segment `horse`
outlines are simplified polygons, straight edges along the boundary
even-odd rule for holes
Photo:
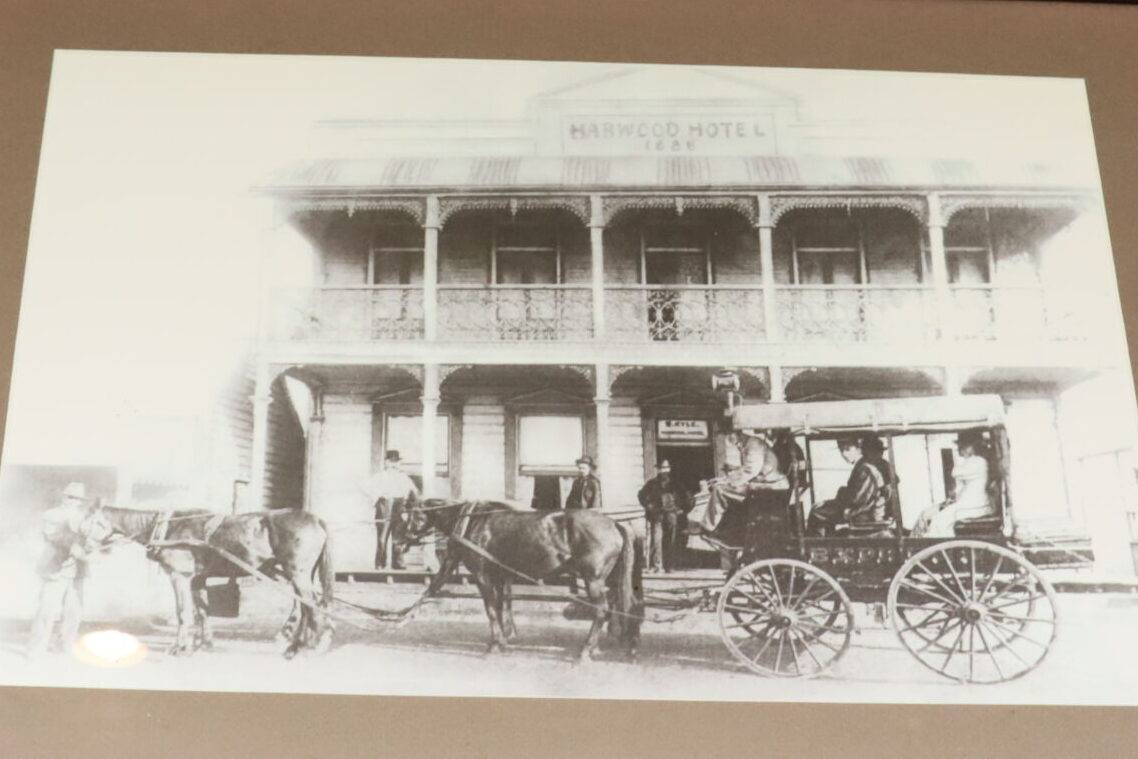
[[[87,518],[84,528],[87,536],[105,544],[124,537],[146,547],[148,557],[160,565],[170,579],[174,595],[177,620],[176,638],[167,652],[174,656],[189,655],[200,649],[212,649],[205,579],[212,576],[236,577],[247,574],[209,546],[221,549],[269,576],[286,580],[297,598],[282,632],[287,638],[283,655],[289,660],[303,648],[325,651],[331,643],[332,626],[320,610],[332,602],[334,587],[330,532],[322,520],[308,512],[288,509],[225,515],[203,509],[163,511],[130,509],[100,506]],[[192,635],[191,614],[198,631]]]
[[[521,576],[541,581],[568,573],[582,580],[592,612],[592,626],[576,658],[581,663],[594,657],[605,620],[610,619],[610,631],[623,637],[629,658],[635,658],[639,642],[641,614],[642,541],[629,526],[590,510],[571,510],[547,512],[521,511],[503,502],[485,501],[468,502],[444,499],[409,500],[395,520],[395,539],[407,546],[436,530],[449,538],[445,561],[421,599],[403,613],[410,614],[422,601],[438,592],[460,562],[471,573],[481,595],[491,631],[487,653],[504,652],[517,633],[512,610],[512,583]],[[612,585],[616,612],[611,611],[607,590]]]

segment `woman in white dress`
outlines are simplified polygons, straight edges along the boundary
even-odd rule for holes
[[[988,491],[988,458],[985,454],[983,438],[976,434],[961,433],[956,441],[959,458],[953,469],[954,492],[949,499],[922,512],[913,528],[911,535],[915,537],[954,537],[954,523],[960,520],[991,516],[994,511]]]

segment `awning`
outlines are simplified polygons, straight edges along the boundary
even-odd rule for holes
[[[954,160],[920,160],[865,157],[713,156],[655,157],[503,156],[499,157],[400,157],[357,159],[324,159],[297,164],[269,176],[259,189],[270,192],[323,191],[525,190],[590,189],[600,190],[743,189],[806,189],[879,189],[904,188],[1073,190],[1089,187],[1086,176],[1057,164]]]
[[[788,429],[818,432],[857,429],[869,429],[877,431],[902,431],[910,429],[954,429],[997,425],[1003,422],[1004,408],[1001,398],[995,395],[964,395],[949,397],[941,396],[802,403],[773,403],[744,405],[735,410],[733,420],[735,429]]]

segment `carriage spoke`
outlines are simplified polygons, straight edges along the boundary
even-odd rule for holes
[[[724,629],[731,629],[743,627],[750,628],[768,621],[769,617],[764,618],[757,618],[749,620],[726,625],[724,625]]]
[[[984,629],[982,625],[977,625],[976,630],[980,637],[981,641],[1001,680],[1006,679],[1002,668],[997,658],[990,647],[984,634]]]
[[[951,618],[944,623],[933,639],[926,639],[925,645],[918,649],[916,653],[922,653],[940,642],[940,640],[953,631],[957,626],[962,626],[963,622],[959,619]]]
[[[955,607],[959,605],[959,601],[954,601],[919,585],[915,583],[908,578],[905,578],[900,581],[905,586],[934,598],[941,602]]]
[[[1023,570],[1018,570],[1007,583],[1003,584],[1001,588],[997,583],[992,586],[996,589],[995,594],[985,602],[990,603],[1018,590],[1030,593],[1031,589],[1025,582],[1024,587],[1020,588],[1020,579],[1032,580],[1031,575]],[[984,599],[979,600],[984,601]]]
[[[767,568],[772,580],[775,593],[780,607],[785,605],[779,584],[774,570],[773,565],[768,565]]]
[[[975,676],[974,663],[975,652],[974,650],[975,646],[974,642],[976,626],[971,624],[969,627],[968,660],[968,681],[973,681]]]
[[[936,614],[934,614],[917,624],[909,625],[899,629],[900,632],[905,632],[920,629],[932,625],[938,624],[942,620],[933,620],[930,618]],[[951,616],[949,616],[950,620]]]
[[[944,661],[939,669],[941,673],[945,673],[952,658],[955,654],[957,646],[961,643],[965,629],[965,625],[962,623],[955,639],[951,647],[949,648]]]
[[[934,573],[918,561],[915,565],[920,568],[939,586],[946,592],[953,603],[960,604],[964,602],[964,599],[956,596],[956,593],[943,582],[938,575]]]
[[[775,663],[775,670],[781,673],[782,669],[782,658],[785,642],[785,635],[779,635],[779,643]]]
[[[984,598],[995,579],[1002,565],[1004,557],[1002,555],[997,557],[997,562],[986,582],[984,587],[976,598],[978,601]]]
[[[965,589],[957,573],[950,556],[943,548],[940,553],[944,558],[947,566],[956,584],[961,592],[961,600],[965,601],[971,597]]]
[[[819,577],[815,575],[809,581],[799,595],[797,600],[793,602],[790,608],[795,611],[810,598],[810,592],[820,579]]]
[[[975,569],[976,565],[975,550],[972,546],[969,547],[970,557],[969,567],[970,589],[970,593],[969,597],[972,601],[976,599],[976,576]]]
[[[809,643],[805,639],[801,632],[797,631],[795,633],[800,639],[800,641],[804,649],[814,662],[820,672],[825,667],[813,652]]]
[[[1001,612],[997,612],[990,614],[993,619],[1022,621],[1026,623],[1035,623],[1035,622],[1053,625],[1054,627],[1057,623],[1054,619],[1042,617],[1028,617],[1012,615]]]
[[[1015,630],[991,617],[987,620],[999,629],[1003,630],[1014,637],[1011,639],[1023,639],[1032,643],[1045,651],[1049,648],[1049,645],[1041,642],[1030,636],[1026,635],[1019,630]]]
[[[794,598],[794,584],[797,568],[792,566],[790,569],[788,587],[786,596],[789,606]]]
[[[772,597],[769,591],[753,577],[749,577],[752,586],[766,598],[767,603],[774,607],[777,607],[781,604],[773,597]],[[749,599],[758,600],[748,595]],[[740,591],[747,595],[746,593],[740,590]]]
[[[789,644],[791,652],[794,658],[795,672],[801,676],[802,672],[796,645],[796,641],[791,628],[788,628],[783,632]]]
[[[987,605],[988,610],[991,612],[1007,607],[1025,603],[1029,603],[1036,600],[1047,598],[1047,593],[1038,593],[1028,597],[1007,601],[1004,603],[996,605]]]
[[[1010,640],[1003,637],[994,627],[988,628],[986,622],[981,621],[980,625],[989,631],[996,640],[1002,644],[1002,650],[1006,650],[1014,656],[1029,670],[1033,665],[1023,658],[1015,648],[1011,645]]]
[[[765,636],[765,641],[757,653],[752,657],[750,657],[751,661],[758,666],[758,661],[774,640],[773,636]]]

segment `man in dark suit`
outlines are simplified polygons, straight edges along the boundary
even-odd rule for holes
[[[602,505],[600,480],[594,475],[595,465],[591,457],[583,456],[575,461],[579,474],[573,481],[571,488],[565,503],[565,509],[589,509],[600,510]]]
[[[647,524],[648,563],[651,571],[671,572],[677,565],[676,559],[679,549],[679,519],[682,514],[685,495],[671,477],[671,469],[669,460],[662,460],[657,466],[657,475],[648,481],[638,492],[638,499],[645,512]]]

